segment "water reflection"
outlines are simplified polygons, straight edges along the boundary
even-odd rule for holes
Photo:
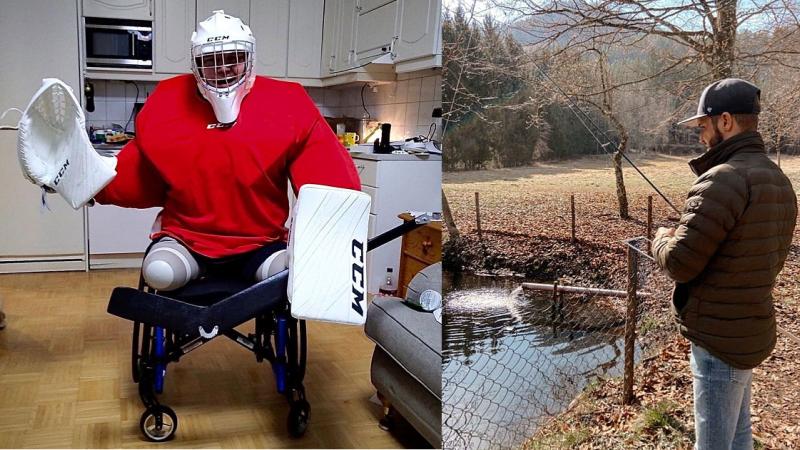
[[[519,445],[532,435],[542,422],[562,411],[591,379],[599,375],[620,376],[623,363],[623,326],[617,314],[594,310],[591,323],[585,318],[574,320],[581,313],[596,307],[590,304],[575,303],[567,306],[555,302],[551,294],[524,295],[518,288],[523,280],[514,278],[493,278],[470,276],[455,278],[446,274],[444,282],[445,297],[443,357],[443,437],[446,448],[506,448]],[[570,314],[564,314],[564,308],[569,308]]]

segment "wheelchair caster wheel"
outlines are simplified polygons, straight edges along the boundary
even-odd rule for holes
[[[308,425],[310,406],[306,400],[297,400],[299,401],[292,402],[289,413],[287,422],[287,426],[290,436],[296,438],[302,437],[306,430]]]
[[[144,412],[140,420],[140,429],[144,435],[148,440],[156,442],[165,441],[173,437],[177,427],[177,417],[174,411],[170,408],[164,405],[158,405]]]

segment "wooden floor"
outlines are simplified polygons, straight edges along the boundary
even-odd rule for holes
[[[176,410],[179,422],[175,440],[157,445],[144,440],[138,426],[143,407],[130,374],[131,322],[109,315],[105,310],[113,286],[135,286],[139,272],[133,270],[11,275],[0,275],[0,290],[8,325],[0,334],[0,447],[48,447],[109,448],[202,447],[245,448],[256,447],[377,448],[427,447],[425,441],[405,422],[388,434],[377,427],[382,408],[369,400],[375,393],[368,374],[374,344],[365,337],[362,328],[309,322],[309,359],[305,384],[311,411],[309,428],[303,439],[289,439],[286,429],[287,401],[276,392],[269,362],[257,363],[253,354],[224,337],[210,342],[169,367],[161,401]],[[245,334],[253,329],[250,323],[239,328]]]

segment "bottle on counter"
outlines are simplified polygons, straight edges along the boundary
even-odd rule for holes
[[[397,296],[398,290],[396,285],[393,280],[393,268],[388,266],[385,278],[379,290],[379,295],[390,296]]]

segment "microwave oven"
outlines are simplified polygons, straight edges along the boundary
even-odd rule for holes
[[[91,18],[85,18],[85,59],[87,67],[105,68],[109,67],[118,68],[152,69],[153,37],[152,22],[146,21]]]

